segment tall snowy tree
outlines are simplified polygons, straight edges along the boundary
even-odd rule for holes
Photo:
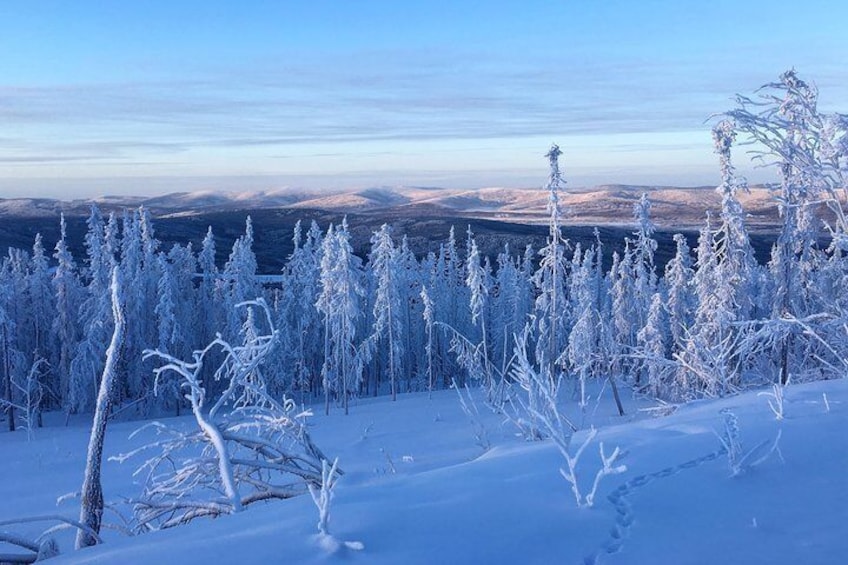
[[[361,262],[352,252],[346,217],[336,230],[331,226],[324,239],[321,266],[321,292],[316,305],[324,317],[325,335],[325,355],[322,373],[325,392],[325,412],[329,413],[329,401],[331,393],[335,394],[348,415],[350,396],[355,393],[360,383],[364,359],[356,337],[357,323],[362,314],[360,302],[365,293],[362,283]]]
[[[681,347],[692,324],[696,304],[692,286],[694,274],[690,250],[685,237],[681,234],[675,234],[673,238],[676,246],[675,255],[666,265],[664,279],[664,284],[666,288],[669,326],[673,348],[677,349]]]
[[[554,144],[545,156],[548,158],[550,167],[549,179],[545,187],[549,194],[547,209],[549,216],[549,230],[546,246],[539,251],[540,259],[539,267],[534,276],[534,280],[538,293],[535,305],[536,329],[536,359],[540,366],[547,369],[550,375],[554,374],[553,365],[565,347],[567,336],[567,326],[566,265],[565,252],[569,243],[563,236],[561,226],[562,213],[559,200],[559,193],[565,184],[559,168],[559,158],[562,153],[558,146]]]
[[[59,376],[57,393],[63,405],[67,405],[69,398],[71,364],[79,339],[79,325],[78,321],[82,288],[78,277],[77,268],[67,243],[66,226],[64,215],[60,217],[60,238],[55,247],[54,259],[58,262],[53,276],[52,283],[55,296],[55,315],[53,321],[52,330],[58,353],[58,363],[56,370]]]
[[[402,316],[405,305],[401,301],[402,286],[399,279],[401,274],[398,251],[395,247],[391,237],[391,229],[387,224],[383,224],[378,232],[375,232],[371,240],[372,248],[369,265],[372,275],[376,281],[376,295],[373,307],[373,321],[372,340],[386,342],[387,373],[391,388],[392,401],[397,399],[397,385],[402,369],[401,365],[404,349],[401,339],[402,333]]]

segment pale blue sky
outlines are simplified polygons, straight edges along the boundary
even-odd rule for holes
[[[706,118],[731,107],[734,92],[748,93],[791,66],[819,86],[824,109],[848,111],[848,35],[844,30],[848,6],[836,1],[580,1],[276,1],[8,1],[0,3],[0,196],[89,196],[105,193],[153,193],[200,188],[355,187],[408,184],[459,187],[534,186],[544,182],[546,147],[554,140],[563,148],[565,177],[574,185],[620,182],[647,184],[713,184],[718,176]],[[755,182],[764,173],[746,170]]]

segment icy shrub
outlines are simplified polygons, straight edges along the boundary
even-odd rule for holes
[[[274,345],[277,335],[268,306],[261,300],[239,304],[264,310],[268,333],[247,335],[244,345],[234,347],[219,336],[204,349],[194,352],[192,361],[183,361],[158,351],[146,351],[145,358],[157,357],[166,363],[154,370],[157,380],[166,372],[176,373],[199,428],[187,431],[159,423],[147,425],[156,431],[158,439],[134,451],[112,458],[121,461],[143,453],[154,452],[135,472],[146,476],[143,492],[133,503],[137,531],[165,528],[186,523],[200,516],[216,516],[240,511],[248,505],[261,500],[282,499],[305,493],[310,485],[319,488],[322,484],[322,462],[327,459],[313,443],[306,429],[305,418],[311,413],[297,410],[294,401],[288,399],[278,402],[269,395],[257,377],[257,369]],[[225,358],[215,373],[215,378],[228,383],[221,397],[207,410],[206,390],[199,376],[206,358],[214,350],[220,350]]]

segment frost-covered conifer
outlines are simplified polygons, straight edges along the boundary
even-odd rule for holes
[[[349,397],[355,394],[360,384],[364,359],[361,350],[356,342],[357,323],[362,314],[360,302],[365,293],[362,283],[361,262],[352,252],[346,217],[335,231],[332,225],[324,238],[321,265],[321,292],[316,305],[324,317],[325,343],[325,355],[322,374],[325,391],[325,411],[329,413],[329,400],[331,393],[336,395],[347,415],[349,408]]]
[[[664,280],[667,296],[667,307],[669,322],[669,329],[673,345],[675,349],[682,347],[689,329],[692,325],[695,306],[695,298],[692,287],[694,274],[690,250],[685,237],[681,234],[674,234],[676,249],[674,257],[666,264]]]
[[[654,260],[654,254],[657,248],[657,243],[653,236],[655,228],[650,218],[651,203],[646,193],[643,193],[639,200],[634,206],[634,219],[638,227],[634,235],[632,262],[633,275],[631,321],[631,342],[636,333],[646,324],[652,298],[657,288],[657,279]],[[637,386],[641,386],[642,367],[638,362],[635,367],[635,382]]]
[[[480,329],[483,364],[487,380],[486,386],[491,386],[491,372],[489,362],[486,319],[486,313],[489,291],[489,286],[486,273],[481,263],[479,251],[475,240],[471,237],[469,228],[469,237],[470,241],[468,257],[466,263],[467,273],[466,284],[469,290],[470,298],[469,305],[472,325],[476,326],[479,324]]]
[[[256,279],[257,269],[256,257],[253,251],[254,232],[251,217],[247,216],[245,224],[245,233],[234,242],[231,253],[221,275],[221,281],[224,289],[223,294],[223,307],[228,314],[224,336],[234,340],[238,336],[243,322],[243,314],[235,305],[261,297],[261,288]]]
[[[560,171],[558,159],[562,153],[557,145],[553,145],[546,156],[549,160],[550,173],[546,188],[549,193],[547,209],[549,216],[549,232],[546,246],[539,251],[540,263],[533,279],[539,293],[535,303],[536,331],[536,359],[540,366],[545,366],[550,374],[553,374],[553,365],[565,347],[567,336],[568,303],[566,293],[566,265],[565,252],[569,243],[562,235],[561,224],[562,213],[559,200],[559,193],[565,184]]]
[[[53,391],[59,388],[56,379],[56,372],[53,368],[59,365],[59,359],[51,345],[50,340],[53,321],[56,311],[55,298],[52,287],[48,261],[42,242],[42,238],[39,232],[35,238],[32,257],[27,275],[25,299],[27,303],[29,335],[29,343],[25,350],[28,354],[27,362],[29,366],[33,366],[38,359],[50,360],[44,364],[43,370],[33,372],[39,379],[38,386],[46,385],[47,389]],[[39,409],[37,416],[40,424],[41,414]]]
[[[60,219],[60,238],[55,247],[54,259],[58,262],[52,280],[52,285],[55,297],[55,314],[52,325],[52,329],[58,357],[58,362],[56,369],[58,376],[58,394],[64,407],[69,402],[70,375],[71,362],[79,340],[79,314],[82,288],[78,277],[77,268],[66,241],[66,222],[63,214]]]
[[[639,332],[637,336],[643,366],[646,372],[648,392],[655,398],[668,398],[667,390],[668,380],[674,376],[674,365],[668,358],[670,351],[671,334],[669,326],[669,319],[662,294],[658,292],[653,296],[645,326]]]
[[[391,229],[387,224],[383,224],[378,232],[375,232],[371,239],[372,248],[369,265],[371,273],[377,283],[373,308],[373,320],[372,339],[385,342],[387,346],[386,353],[387,374],[391,389],[392,399],[396,400],[398,381],[401,375],[404,347],[401,340],[402,332],[402,316],[404,307],[409,305],[401,303],[401,268],[398,251],[395,247],[391,237]]]

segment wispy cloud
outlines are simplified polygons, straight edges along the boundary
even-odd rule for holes
[[[18,135],[0,139],[0,164],[20,170],[28,165],[68,163],[123,167],[163,163],[175,167],[179,158],[186,174],[196,174],[209,164],[209,155],[249,155],[270,161],[294,163],[298,160],[351,157],[350,144],[373,144],[381,149],[359,148],[355,154],[372,158],[399,156],[391,144],[456,140],[507,140],[540,136],[550,138],[670,132],[709,131],[704,119],[731,106],[734,93],[780,72],[752,71],[756,61],[728,69],[722,59],[695,62],[670,56],[664,59],[610,58],[566,50],[550,56],[493,57],[482,53],[443,51],[362,51],[341,55],[305,55],[295,60],[269,57],[235,66],[197,67],[176,78],[157,78],[144,81],[65,84],[42,86],[0,86],[0,122]],[[608,152],[691,151],[695,146],[670,143],[609,143]],[[819,82],[846,89],[836,67],[825,62]],[[335,152],[331,144],[348,145]]]

